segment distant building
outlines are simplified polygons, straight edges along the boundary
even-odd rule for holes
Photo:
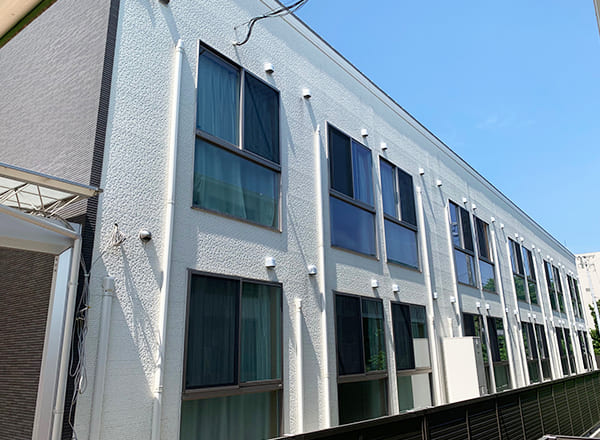
[[[577,271],[581,286],[581,295],[584,306],[584,310],[586,315],[586,320],[590,328],[594,328],[594,323],[590,307],[593,307],[594,299],[593,301],[594,296],[597,302],[600,298],[600,252],[591,252],[593,253],[576,254],[577,266]]]
[[[257,21],[246,44],[231,44],[245,39],[250,21],[282,6],[275,0],[111,0],[58,0],[0,50],[0,142],[3,162],[102,189],[102,193],[62,214],[72,223],[82,224],[83,263],[89,272],[89,301],[85,301],[86,276],[80,275],[75,344],[65,338],[62,346],[73,351],[75,377],[64,378],[65,413],[36,408],[36,379],[11,392],[2,413],[23,419],[23,439],[35,428],[39,438],[72,438],[67,418],[73,419],[78,439],[257,439],[304,432],[451,402],[584,373],[596,368],[583,311],[574,255],[295,16],[289,15]],[[18,357],[28,322],[21,319],[6,350]],[[35,321],[39,346],[48,346],[42,318]],[[27,408],[16,412],[14,395],[28,394]],[[25,257],[10,275],[15,286],[28,285],[15,275],[27,262]],[[16,437],[0,421],[0,437]],[[69,389],[79,388],[76,405],[71,405]],[[10,317],[11,309],[0,299],[3,314]],[[0,355],[0,372],[11,360]],[[5,241],[6,261],[13,252]]]

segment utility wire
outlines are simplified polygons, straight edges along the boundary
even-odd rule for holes
[[[75,317],[73,325],[71,350],[72,351],[68,375],[74,379],[74,390],[69,409],[68,422],[72,430],[74,440],[78,439],[74,424],[74,411],[79,395],[85,392],[88,383],[86,370],[85,366],[86,362],[86,357],[85,342],[88,329],[88,323],[87,314],[90,307],[90,293],[89,289],[90,275],[94,266],[103,255],[111,248],[116,248],[122,245],[127,238],[119,229],[118,224],[115,223],[109,240],[106,244],[104,248],[97,257],[91,264],[89,269],[87,269],[83,260],[80,260],[81,269],[84,275],[84,282],[81,295],[77,304]],[[74,352],[77,351],[77,363],[74,362],[75,359]]]
[[[259,21],[267,18],[278,17],[282,17],[289,14],[296,12],[298,10],[308,2],[308,0],[298,0],[293,3],[287,6],[283,6],[280,8],[262,15],[254,17],[247,22],[237,26],[234,29],[236,30],[242,26],[247,25],[247,30],[246,37],[241,41],[233,43],[236,46],[241,46],[248,42],[251,36],[254,25]]]

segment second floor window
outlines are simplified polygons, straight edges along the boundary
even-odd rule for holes
[[[466,285],[476,286],[476,279],[474,262],[475,256],[472,229],[469,211],[452,202],[449,205],[450,211],[451,233],[451,237],[454,248],[454,256],[456,271],[457,281]]]
[[[560,273],[559,269],[555,266],[552,267],[554,274],[554,279],[556,294],[558,301],[559,309],[561,313],[565,313],[565,306],[564,293]]]
[[[491,292],[496,292],[495,278],[489,230],[489,225],[482,220],[476,217],[475,219],[477,240],[479,255],[479,265],[481,277],[482,289]]]
[[[417,227],[413,184],[412,177],[408,174],[382,158],[380,162],[381,184],[385,229],[386,252],[388,261],[399,263],[415,268],[419,268],[417,241]]]
[[[194,167],[193,206],[272,228],[279,228],[280,171],[279,122],[279,93],[244,70],[201,45],[198,61],[196,136]]]
[[[572,306],[575,317],[583,318],[583,312],[581,300],[579,293],[578,285],[577,280],[572,277],[568,274],[567,278],[569,290],[570,293]]]
[[[528,248],[522,247],[524,255],[523,261],[524,263],[525,275],[527,279],[527,285],[530,303],[538,305],[537,288],[537,281],[532,253]]]
[[[552,310],[558,311],[558,303],[556,295],[556,289],[554,275],[553,267],[548,261],[544,261],[544,265],[545,273],[549,295]]]
[[[511,262],[512,267],[514,284],[518,301],[527,301],[527,291],[525,285],[525,278],[523,262],[523,257],[520,244],[509,238],[509,243]]]
[[[330,173],[330,206],[331,228],[331,245],[372,256],[376,256],[375,233],[375,212],[373,196],[372,164],[371,151],[363,145],[350,138],[332,126],[328,126],[329,167]]]

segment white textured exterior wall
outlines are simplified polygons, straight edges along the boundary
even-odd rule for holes
[[[490,314],[508,320],[513,367],[518,386],[526,384],[520,329],[514,310],[527,322],[534,313],[539,324],[553,316],[555,320],[572,318],[551,313],[541,259],[548,254],[561,269],[566,287],[566,272],[576,270],[573,255],[534,223],[294,17],[260,21],[246,46],[234,48],[234,27],[277,6],[273,1],[241,0],[173,0],[167,8],[154,1],[124,0],[121,4],[114,69],[95,257],[91,286],[92,297],[86,359],[88,387],[77,405],[76,426],[79,439],[88,439],[92,397],[95,366],[102,279],[107,273],[116,278],[116,300],[113,305],[103,406],[101,439],[148,439],[150,435],[158,326],[158,311],[165,230],[169,114],[176,40],[182,39],[185,52],[181,94],[176,185],[174,240],[166,346],[165,384],[162,417],[162,438],[177,439],[179,434],[188,269],[283,283],[284,348],[283,391],[284,433],[297,433],[296,406],[303,403],[304,431],[327,427],[327,407],[331,407],[331,423],[337,420],[336,357],[332,290],[384,299],[387,353],[393,353],[390,300],[428,306],[428,295],[423,272],[386,263],[379,178],[375,177],[379,259],[373,259],[329,247],[328,168],[325,161],[327,121],[360,141],[360,129],[368,128],[367,146],[371,149],[376,170],[381,155],[412,175],[415,186],[422,188],[425,229],[434,290],[439,295],[433,306],[436,338],[461,335],[455,306],[450,299],[458,293],[458,304],[464,312],[476,313],[476,301],[490,305]],[[195,87],[198,43],[199,39],[277,88],[281,94],[282,233],[191,208],[195,135]],[[455,284],[446,212],[448,199],[460,203],[464,197],[477,206],[476,215],[488,222],[496,237],[497,258],[508,314],[498,296]],[[526,247],[540,249],[535,255],[542,307],[516,302],[506,241],[518,233]],[[302,402],[297,401],[293,306],[295,299],[302,299],[302,325],[304,385]],[[325,284],[307,275],[307,264],[320,264],[319,225],[323,223]],[[129,237],[121,249],[106,248],[114,223]],[[389,374],[390,412],[398,412],[394,373]],[[328,339],[324,341],[321,323],[321,293],[325,291]],[[314,135],[319,126],[323,163],[316,163]],[[152,231],[154,239],[145,245],[136,238],[141,227]],[[263,267],[265,256],[275,257],[278,266],[272,271]],[[273,75],[265,74],[262,63],[269,61],[276,67]],[[306,86],[313,92],[309,102],[300,96]],[[323,353],[327,351],[328,373],[322,375]],[[558,356],[555,348],[553,365],[558,375]],[[394,358],[389,356],[389,372],[395,371]],[[549,345],[554,348],[555,335],[550,330]],[[324,184],[322,194],[318,194],[317,178]],[[380,288],[371,288],[371,279],[378,279]],[[382,140],[390,147],[383,153],[379,147]],[[392,293],[392,284],[399,284],[399,293]],[[322,219],[318,214],[323,201]]]

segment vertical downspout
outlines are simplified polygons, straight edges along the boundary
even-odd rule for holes
[[[329,339],[328,335],[327,302],[326,275],[324,232],[324,210],[322,165],[320,131],[320,127],[318,124],[314,136],[315,165],[317,204],[316,208],[317,214],[317,232],[319,253],[318,270],[318,284],[321,292],[321,343],[322,347],[321,354],[321,364],[322,392],[323,401],[322,404],[322,414],[323,418],[321,428],[327,428],[331,426],[330,391],[329,376],[328,347]]]
[[[432,366],[434,406],[442,404],[441,386],[441,376],[440,365],[438,355],[438,337],[436,332],[434,323],[435,317],[433,299],[433,285],[428,252],[427,234],[425,228],[425,220],[423,204],[422,188],[418,185],[417,190],[418,219],[420,226],[419,231],[422,251],[423,273],[425,279],[428,296],[427,306],[427,325],[430,338],[430,350]]]
[[[302,338],[302,299],[295,299],[295,329],[296,361],[296,397],[297,403],[296,426],[296,433],[299,434],[303,433],[304,426],[303,417],[304,408],[303,381],[303,361]]]
[[[112,302],[115,289],[115,280],[111,277],[105,277],[103,282],[102,306],[98,342],[98,351],[95,375],[90,424],[90,432],[89,436],[90,440],[96,440],[100,438],[102,411],[108,353],[111,317]]]
[[[61,439],[63,422],[66,387],[69,365],[74,316],[79,272],[81,249],[81,238],[75,238],[73,245],[73,249],[68,286],[67,302],[64,327],[63,331],[62,350],[60,361],[59,373],[57,389],[57,395],[53,412],[54,415],[52,425],[52,439],[57,440]],[[75,393],[79,384],[75,384]]]
[[[172,105],[170,115],[169,146],[169,162],[165,226],[165,235],[163,253],[163,282],[161,288],[159,311],[158,355],[156,367],[151,440],[159,440],[161,433],[161,408],[162,404],[165,360],[165,354],[167,322],[167,315],[171,269],[172,239],[174,225],[175,191],[178,125],[179,119],[179,104],[181,84],[181,76],[183,53],[183,48],[181,38],[177,43],[175,50],[175,62],[174,79],[172,95]]]

